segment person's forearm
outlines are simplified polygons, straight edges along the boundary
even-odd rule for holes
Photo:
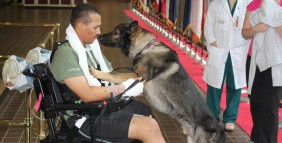
[[[248,39],[249,39],[253,38],[256,33],[253,29],[254,28],[247,28],[242,30],[242,34],[243,38]]]
[[[102,101],[107,99],[110,98],[110,93],[111,92],[107,91],[107,87],[102,86],[100,87],[92,86],[94,87],[89,87],[89,88],[83,91],[81,91],[83,96],[80,96],[79,96],[81,100],[81,101],[86,102],[91,102]],[[81,93],[79,94],[81,95]]]
[[[110,92],[107,91],[107,87],[93,86],[89,86],[87,81],[85,77],[83,76],[79,76],[77,77],[73,77],[64,79],[64,82],[68,87],[70,89],[82,100],[80,101],[86,102],[90,102],[101,101],[106,99],[110,97]]]

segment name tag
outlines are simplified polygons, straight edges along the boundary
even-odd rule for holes
[[[219,24],[225,24],[226,21],[224,20],[218,19],[217,22]]]

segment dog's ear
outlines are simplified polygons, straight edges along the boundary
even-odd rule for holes
[[[137,32],[138,27],[138,23],[135,19],[135,21],[131,22],[127,28],[126,31],[126,33],[130,34],[135,32],[136,30]]]

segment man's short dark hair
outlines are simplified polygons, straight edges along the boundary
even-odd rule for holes
[[[91,22],[89,17],[89,13],[95,13],[100,15],[100,13],[94,6],[87,4],[83,3],[78,5],[72,10],[71,15],[70,22],[73,27],[75,26],[77,21],[79,20],[83,22],[85,24],[87,24]]]

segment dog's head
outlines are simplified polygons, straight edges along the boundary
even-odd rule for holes
[[[115,27],[113,31],[99,36],[98,39],[102,44],[109,47],[113,47],[120,48],[123,53],[127,56],[128,56],[129,52],[130,44],[131,46],[132,39],[136,34],[138,30],[138,22],[136,21],[134,21],[130,23],[124,23],[119,25]]]

